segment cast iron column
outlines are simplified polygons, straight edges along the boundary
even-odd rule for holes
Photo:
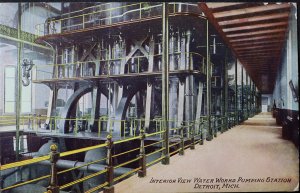
[[[245,96],[246,100],[246,118],[244,119],[248,119],[249,115],[249,109],[248,111],[249,107],[248,104],[249,106],[249,94],[248,90],[249,92],[248,86],[249,88],[248,81],[248,74],[245,70],[246,78],[246,87],[245,85],[246,91],[246,98]]]
[[[244,120],[244,93],[243,88],[244,90],[243,86],[244,82],[243,84],[243,66],[241,66],[241,112],[242,110],[241,117],[241,122],[245,121]]]
[[[168,28],[168,3],[164,2],[163,3],[163,15],[162,20],[163,18],[162,25],[162,109],[163,127],[165,130],[163,137],[164,135],[164,148],[165,148],[163,153],[165,157],[162,161],[163,164],[169,164],[169,130],[168,123],[169,111],[168,113],[169,99],[168,97],[169,93],[169,52],[168,45],[169,45],[168,41],[169,37]]]
[[[224,117],[226,118],[222,120],[225,120],[225,123],[222,122],[222,130],[220,131],[226,131],[228,128],[228,72],[227,55],[227,49],[226,49],[224,69],[224,90],[225,88],[224,97]]]
[[[20,147],[20,121],[21,103],[21,98],[22,100],[21,94],[22,90],[21,77],[21,50],[22,44],[19,40],[18,45],[18,57],[17,70],[17,74],[16,81],[17,79],[16,90],[16,113],[16,157],[17,161],[19,159]],[[22,8],[21,9],[21,4],[19,1],[18,6],[18,39],[21,39],[21,14]]]
[[[206,32],[206,63],[207,69],[206,73],[207,73],[206,79],[207,83],[206,88],[207,86],[207,111],[208,129],[208,136],[205,138],[209,141],[212,140],[213,136],[213,132],[211,126],[211,90],[211,65],[210,61],[209,46],[209,36],[208,32],[209,32],[208,26],[209,28],[209,23],[207,19]]]
[[[238,125],[238,116],[239,118],[238,113],[238,91],[237,78],[238,74],[237,73],[237,60],[236,58],[235,65],[235,125]]]

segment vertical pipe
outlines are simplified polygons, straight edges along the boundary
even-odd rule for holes
[[[248,91],[249,97],[248,95],[249,99],[248,106],[249,104],[248,109],[248,113],[249,111],[248,116],[249,117],[253,116],[251,115],[252,113],[251,114],[252,110],[251,112],[252,108],[252,82],[250,77],[249,80],[249,90],[248,88],[249,92]]]
[[[235,125],[239,124],[238,123],[238,91],[237,78],[238,74],[237,73],[237,58],[235,61]]]
[[[253,87],[253,106],[254,116],[256,113],[256,86],[254,82]]]
[[[243,88],[244,90],[243,86],[244,88],[243,83],[244,85],[243,80],[243,66],[241,66],[241,108],[242,112],[241,121],[245,120],[244,119],[244,91]]]
[[[224,75],[224,90],[225,88],[224,97],[224,104],[225,102],[224,111],[225,123],[221,123],[225,125],[222,125],[222,127],[221,131],[227,130],[228,126],[228,111],[227,113],[228,109],[228,73],[227,56],[227,48],[225,54]]]
[[[253,81],[253,85],[252,88],[253,86],[252,91],[252,98],[253,96],[252,103],[252,107],[253,117],[256,113],[255,112],[255,84]]]
[[[18,53],[17,72],[17,81],[16,88],[17,86],[16,99],[16,158],[18,161],[19,157],[20,149],[19,143],[20,139],[20,120],[21,102],[21,94],[22,89],[21,82],[21,49],[22,43],[20,42],[18,42]],[[21,39],[21,2],[19,2],[18,5],[18,39]]]
[[[248,86],[249,88],[248,81],[248,77],[249,77],[247,72],[245,70],[246,80],[246,118],[244,119],[248,119],[249,113],[248,108],[249,108],[248,104],[249,106],[249,94],[248,90],[249,92]]]
[[[254,110],[254,114],[256,114],[257,113],[256,108],[257,99],[256,90],[256,85],[254,84],[253,92],[254,98],[254,108],[253,106]]]
[[[209,32],[208,26],[209,28],[209,23],[207,19],[206,30],[206,67],[207,65],[206,74],[207,74],[206,76],[207,86],[206,84],[207,90],[207,111],[208,129],[208,134],[207,139],[208,141],[212,140],[213,136],[212,128],[211,127],[211,94],[211,65],[210,61],[209,46],[209,36],[208,32]]]
[[[168,61],[169,56],[168,41],[169,36],[168,31],[168,3],[164,2],[163,5],[163,15],[162,20],[163,18],[162,25],[162,114],[163,122],[165,130],[164,135],[165,147],[164,152],[163,152],[165,157],[162,163],[167,165],[168,163],[169,165],[169,144],[168,139],[169,141],[169,136],[168,117],[168,109],[169,103],[168,99],[169,87],[169,65]]]

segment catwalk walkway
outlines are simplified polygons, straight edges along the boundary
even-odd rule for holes
[[[195,150],[186,150],[184,156],[174,155],[170,161],[170,165],[163,165],[159,163],[147,169],[147,176],[141,179],[135,175],[115,185],[115,193],[164,193],[205,192],[264,191],[292,191],[296,189],[299,181],[299,161],[298,152],[294,145],[290,142],[281,138],[281,127],[276,126],[275,121],[270,114],[261,114],[249,119],[241,125],[235,127],[226,132],[209,142],[205,142],[203,146],[197,144]]]

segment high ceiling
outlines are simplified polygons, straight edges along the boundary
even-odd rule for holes
[[[209,21],[213,24],[224,40],[231,48],[250,76],[262,94],[271,94],[275,84],[278,66],[281,60],[281,51],[283,47],[288,26],[289,13],[291,5],[288,3],[244,3],[233,2],[229,3],[199,3],[199,6],[206,15]]]

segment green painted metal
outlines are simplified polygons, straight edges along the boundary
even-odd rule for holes
[[[245,95],[246,103],[246,109],[245,120],[247,120],[249,116],[249,90],[248,86],[249,88],[248,81],[249,76],[247,72],[246,73],[246,82],[245,91],[246,97]]]
[[[222,124],[224,124],[224,127],[223,125],[222,128],[221,132],[222,131],[227,130],[228,128],[228,69],[227,58],[228,50],[226,49],[225,57],[224,68],[224,92],[225,90],[224,95],[224,123],[223,122],[222,120]]]
[[[209,44],[209,38],[208,34],[209,30],[208,31],[209,25],[209,23],[207,19],[206,30],[206,58],[207,58],[206,63],[207,69],[206,76],[207,86],[206,84],[207,92],[207,118],[208,132],[207,139],[208,141],[212,140],[213,136],[213,131],[211,125],[211,70],[212,66],[210,61]]]
[[[253,81],[253,86],[252,90],[253,94],[253,108],[252,106],[253,110],[253,115],[255,115],[256,114],[255,109],[255,89],[256,87],[254,82]]]
[[[34,43],[35,39],[39,36],[23,31],[20,31],[20,33],[18,29],[14,28],[4,25],[0,24],[0,34],[5,35],[3,36],[8,36],[13,38],[17,38],[21,40],[29,42]]]
[[[244,120],[244,90],[243,75],[243,66],[241,66],[241,122],[245,121]]]
[[[165,131],[163,137],[164,135],[164,142],[165,140],[164,146],[165,148],[163,152],[165,158],[162,161],[163,164],[169,164],[170,159],[169,150],[169,130],[168,121],[169,113],[168,109],[169,99],[169,48],[168,44],[169,45],[168,41],[169,37],[169,33],[168,28],[169,28],[168,21],[168,3],[164,1],[163,6],[162,29],[163,33],[162,42],[162,72],[162,110],[163,126]]]
[[[251,79],[250,77],[250,81],[249,85],[250,83],[249,88],[249,99],[250,97],[249,102],[249,117],[252,117],[252,84],[253,84]]]
[[[235,61],[235,125],[239,124],[238,123],[238,116],[239,118],[238,113],[238,91],[237,78],[237,74],[238,76],[237,71],[237,58]]]
[[[0,38],[2,38],[12,40],[18,42],[19,42],[33,46],[49,50],[53,50],[51,48],[38,44],[34,43],[35,40],[38,36],[35,35],[21,30],[18,35],[18,29],[13,28],[5,25],[0,24]]]
[[[16,157],[17,161],[19,159],[20,147],[20,115],[21,109],[22,83],[21,84],[22,79],[21,74],[22,76],[21,69],[21,55],[22,43],[20,42],[18,42],[18,56],[17,61],[18,59],[17,68],[17,72],[16,83],[17,81],[16,88],[17,92],[16,93]],[[18,3],[18,26],[17,35],[18,39],[20,39],[21,31],[21,3]]]

